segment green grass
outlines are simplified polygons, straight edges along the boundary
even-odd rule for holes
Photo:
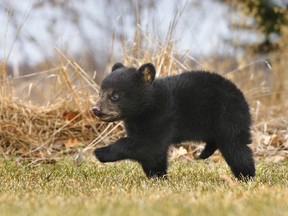
[[[97,162],[89,161],[79,166],[75,165],[72,160],[66,159],[53,164],[43,164],[35,166],[31,166],[11,160],[1,160],[0,165],[0,215],[78,215],[175,215],[284,215],[288,215],[288,163],[268,164],[261,162],[257,164],[257,178],[252,182],[245,183],[235,181],[227,166],[224,162],[216,163],[209,161],[197,161],[187,162],[178,160],[170,163],[168,180],[147,179],[137,163],[127,161],[104,165]],[[228,174],[234,182],[226,180]]]

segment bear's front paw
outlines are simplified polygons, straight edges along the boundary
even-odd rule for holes
[[[109,159],[109,155],[110,151],[109,147],[101,147],[103,148],[98,148],[94,150],[94,154],[97,159],[101,162],[103,163],[111,161]]]

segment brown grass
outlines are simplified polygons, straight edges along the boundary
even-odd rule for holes
[[[0,135],[0,148],[2,156],[15,155],[25,158],[41,160],[54,159],[64,154],[74,152],[84,148],[85,152],[99,143],[105,143],[109,142],[108,135],[113,132],[114,137],[119,137],[123,131],[123,127],[119,124],[114,123],[108,124],[100,122],[95,118],[91,112],[92,101],[97,97],[98,86],[93,81],[76,63],[67,59],[67,64],[44,74],[40,73],[44,78],[53,77],[52,83],[46,79],[42,79],[40,84],[34,81],[38,79],[32,79],[31,83],[26,84],[32,100],[21,100],[14,95],[15,89],[13,86],[13,80],[5,76],[5,69],[1,68],[0,119],[1,124]],[[32,102],[33,98],[31,92],[35,92],[37,97],[41,96],[45,101],[45,105],[36,105]],[[37,92],[41,92],[40,96]],[[33,76],[40,76],[36,74]]]
[[[0,82],[1,86],[0,93],[0,152],[4,157],[12,155],[22,158],[28,158],[34,161],[44,161],[57,159],[65,154],[78,152],[82,153],[92,149],[99,145],[105,145],[125,134],[121,123],[103,123],[98,121],[90,111],[93,103],[97,100],[99,86],[93,81],[92,77],[81,68],[74,60],[70,60],[58,50],[62,62],[59,67],[16,79],[12,79],[6,76],[5,62],[1,63],[0,74]],[[244,92],[250,103],[254,122],[252,129],[254,140],[252,147],[256,156],[263,156],[273,161],[288,160],[288,142],[287,95],[288,91],[286,87],[287,81],[287,76],[278,80],[268,72],[268,78],[264,76],[263,70],[268,70],[267,62],[263,61],[250,62],[244,59],[236,59],[236,63],[230,63],[223,60],[223,64],[219,64],[217,59],[201,64],[201,60],[197,60],[189,55],[186,51],[174,51],[174,41],[169,37],[163,45],[148,35],[143,35],[145,43],[137,44],[137,40],[130,48],[125,44],[123,63],[137,67],[146,62],[152,62],[156,67],[158,76],[175,74],[185,70],[191,70],[191,65],[195,65],[201,69],[212,69],[215,64],[219,71],[234,71],[225,75],[237,84]],[[281,62],[277,68],[278,60],[273,63],[272,72],[280,71],[288,65]],[[271,77],[273,85],[267,83]],[[236,65],[236,69],[231,69],[232,65]]]

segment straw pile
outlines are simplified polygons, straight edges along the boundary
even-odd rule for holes
[[[92,103],[97,100],[98,91],[98,87],[90,77],[74,62],[69,62],[65,65],[50,71],[43,76],[46,77],[54,77],[52,84],[55,88],[55,80],[60,87],[53,90],[51,84],[46,85],[42,83],[42,91],[46,91],[51,100],[47,100],[45,105],[36,105],[28,100],[22,100],[14,96],[15,90],[13,86],[13,81],[6,76],[5,70],[2,63],[1,75],[0,110],[0,152],[5,157],[11,155],[34,160],[44,160],[44,161],[56,159],[64,154],[76,152],[80,149],[86,151],[94,148],[97,144],[101,145],[106,144],[112,140],[117,138],[123,134],[123,126],[119,124],[99,122],[93,115],[91,111]],[[33,92],[33,84],[31,84],[28,92]],[[51,93],[52,90],[57,93]]]

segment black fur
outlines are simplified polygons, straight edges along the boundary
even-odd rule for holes
[[[202,141],[206,143],[205,148],[198,158],[206,159],[219,149],[233,173],[239,179],[249,179],[255,175],[255,170],[252,150],[247,146],[251,141],[250,131],[251,119],[248,105],[241,91],[231,82],[217,74],[202,71],[190,72],[185,72],[179,75],[155,79],[155,67],[151,64],[142,65],[139,69],[129,68],[118,63],[113,68],[113,72],[106,77],[102,83],[101,88],[102,95],[106,92],[110,92],[106,98],[101,97],[93,111],[101,120],[101,115],[105,121],[115,121],[114,110],[117,114],[117,120],[124,120],[127,136],[106,147],[95,149],[95,156],[102,162],[112,162],[127,159],[138,161],[148,177],[161,177],[167,173],[167,153],[170,145],[186,141]],[[117,94],[117,101],[111,101],[109,94]],[[108,109],[104,108],[108,104]]]

